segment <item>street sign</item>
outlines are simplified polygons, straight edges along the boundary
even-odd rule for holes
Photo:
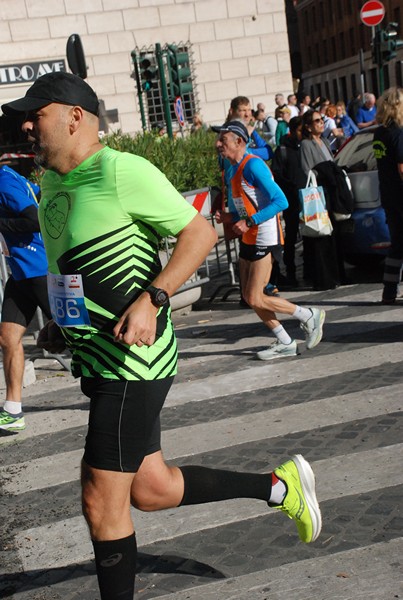
[[[185,120],[183,108],[182,98],[179,96],[175,98],[174,106],[174,110],[180,126],[183,127],[185,124]]]
[[[372,27],[380,24],[385,16],[385,8],[382,2],[378,0],[368,0],[362,7],[360,13],[360,18],[363,24],[367,25]]]

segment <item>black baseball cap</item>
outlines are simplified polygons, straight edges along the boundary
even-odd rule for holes
[[[245,125],[241,121],[233,120],[234,121],[229,121],[223,124],[220,128],[219,132],[231,132],[238,136],[242,138],[245,143],[248,143],[250,137],[247,129]]]
[[[98,116],[99,106],[99,101],[95,92],[84,80],[77,76],[63,71],[46,74],[37,79],[28,90],[24,97],[2,105],[1,108],[5,115],[12,116],[38,109],[52,103],[58,103],[67,105],[78,106],[91,113]]]

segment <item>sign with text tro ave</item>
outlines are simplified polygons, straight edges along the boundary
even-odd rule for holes
[[[179,95],[175,100],[174,105],[174,110],[180,126],[183,127],[185,124],[185,120],[183,106],[182,99]]]
[[[372,27],[380,24],[385,16],[385,8],[382,2],[378,0],[368,0],[362,7],[360,13],[360,18],[363,24],[367,25]]]

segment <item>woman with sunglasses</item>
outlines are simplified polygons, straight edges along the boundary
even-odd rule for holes
[[[324,119],[319,111],[308,111],[303,116],[303,138],[301,145],[301,159],[302,167],[306,174],[318,164],[324,161],[333,161],[333,156],[330,145],[327,139],[322,137],[325,125]]]
[[[334,231],[330,236],[324,236],[316,238],[303,237],[304,279],[312,281],[314,289],[319,290],[333,289],[340,284],[340,265],[342,261],[337,254]],[[303,139],[301,143],[301,166],[307,177],[310,171],[317,165],[326,161],[334,161],[330,145],[327,139],[322,137],[324,129],[324,120],[320,112],[314,110],[304,113],[303,118]],[[327,190],[324,185],[325,196]]]

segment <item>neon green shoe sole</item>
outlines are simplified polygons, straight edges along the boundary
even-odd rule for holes
[[[24,416],[22,412],[16,415],[14,415],[8,412],[3,410],[4,411],[0,411],[0,430],[5,430],[13,432],[17,432],[25,429],[25,421]]]
[[[321,514],[315,491],[315,479],[314,474],[308,462],[300,455],[294,455],[291,460],[279,466],[274,472],[278,478],[285,482],[287,488],[287,492],[282,504],[273,507],[282,510],[287,516],[295,521],[301,541],[308,543],[315,541],[319,536],[322,526],[322,521]]]

